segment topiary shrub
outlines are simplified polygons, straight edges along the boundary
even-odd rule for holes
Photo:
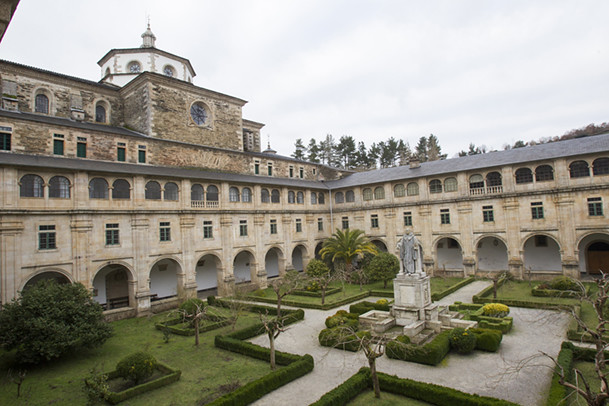
[[[568,291],[581,291],[580,286],[577,282],[572,279],[565,276],[561,276],[553,279],[550,283],[550,288],[555,290]]]
[[[157,361],[154,356],[146,352],[136,352],[126,357],[119,361],[116,367],[117,375],[126,380],[131,380],[136,386],[143,380],[152,376],[157,366]]]
[[[382,306],[387,306],[389,305],[389,301],[386,299],[380,299],[376,301],[376,304]]]
[[[488,303],[483,306],[482,310],[482,314],[485,316],[500,318],[506,317],[509,314],[510,310],[508,306],[500,303]]]
[[[500,330],[477,328],[473,328],[468,330],[473,333],[476,337],[476,349],[484,351],[492,352],[496,352],[499,348],[503,335]]]
[[[476,335],[468,330],[461,328],[456,328],[451,331],[450,336],[450,344],[451,348],[455,350],[461,354],[468,354],[472,352],[476,347]]]
[[[400,335],[396,337],[395,340],[403,344],[410,344],[411,342],[411,338],[405,335]]]
[[[357,330],[359,325],[358,315],[353,313],[349,313],[343,310],[339,310],[335,315],[331,316],[326,319],[325,324],[327,328],[332,328],[340,326],[344,326],[349,327],[354,330]]]
[[[323,346],[336,348],[354,352],[359,351],[361,339],[364,337],[370,338],[371,336],[370,331],[359,331],[354,333],[352,329],[341,327],[323,329],[318,336],[319,343]]]

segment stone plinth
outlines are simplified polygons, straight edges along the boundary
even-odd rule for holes
[[[359,322],[363,327],[372,329],[376,333],[383,333],[391,328],[395,325],[396,320],[391,316],[390,312],[386,311],[371,310],[359,316]]]
[[[430,292],[430,277],[423,274],[413,274],[409,275],[405,274],[398,274],[394,281],[394,293],[395,303],[394,308],[399,308],[404,309],[415,310],[424,308],[432,303]]]

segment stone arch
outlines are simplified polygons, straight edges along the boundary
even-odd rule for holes
[[[30,275],[27,280],[23,284],[21,290],[25,290],[33,286],[41,281],[50,280],[54,280],[58,283],[72,283],[74,282],[71,275],[67,272],[62,269],[56,268],[48,268],[36,272]]]
[[[308,258],[307,254],[308,250],[304,245],[300,244],[294,247],[292,251],[291,261],[293,269],[299,272],[303,272],[308,262],[307,258]]]
[[[476,241],[475,250],[477,269],[481,271],[505,271],[509,270],[508,261],[508,252],[506,242],[500,237],[493,235],[486,235],[481,237]]]
[[[208,294],[217,294],[217,291],[219,284],[223,279],[223,268],[221,258],[213,253],[208,253],[201,256],[198,260],[195,267],[195,278],[197,286],[197,290],[198,294],[202,293],[206,296]]]
[[[132,270],[125,264],[118,261],[113,263],[108,263],[99,268],[92,281],[93,293],[93,299],[100,304],[106,310],[124,307],[135,307],[135,301],[133,285],[134,279]]]
[[[578,243],[579,265],[580,272],[585,274],[596,275],[600,274],[600,271],[607,272],[609,271],[609,235],[605,233],[600,233],[589,233],[582,237]]]
[[[556,272],[562,272],[561,249],[557,240],[551,235],[543,233],[535,233],[525,237],[522,247],[524,271],[541,272],[545,271]]]
[[[235,279],[235,283],[240,283],[251,282],[254,278],[252,275],[252,271],[255,271],[255,267],[252,267],[255,261],[255,257],[253,253],[248,250],[242,250],[234,257],[233,264],[233,274]]]
[[[434,244],[436,260],[436,270],[453,271],[457,270],[462,271],[464,270],[463,261],[463,251],[460,243],[455,237],[439,237]]]
[[[271,247],[267,252],[265,256],[265,269],[267,274],[267,278],[274,278],[284,274],[285,272],[285,257],[281,249],[277,247]]]
[[[170,256],[158,259],[151,267],[149,274],[149,286],[151,297],[153,301],[177,296],[180,288],[180,281],[183,277],[182,266],[178,259]]]
[[[315,259],[320,260],[322,259],[320,254],[319,253],[320,251],[323,247],[323,242],[324,241],[320,242],[315,246],[314,255]]]
[[[376,247],[379,252],[388,252],[388,249],[386,243],[381,239],[372,239],[371,241]]]
[[[31,111],[36,113],[50,115],[54,115],[55,107],[53,93],[48,89],[44,87],[39,87],[34,90],[32,97],[32,107]],[[46,102],[42,99],[46,97]]]

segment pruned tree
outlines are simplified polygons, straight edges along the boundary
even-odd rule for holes
[[[200,324],[201,320],[204,320],[207,314],[207,307],[204,302],[200,299],[196,298],[192,298],[181,304],[178,311],[182,316],[185,321],[191,322],[195,331],[195,346],[199,346],[199,336]]]
[[[273,290],[277,298],[277,318],[281,318],[281,303],[283,298],[298,289],[302,288],[305,282],[305,278],[301,274],[294,270],[288,272],[280,278],[278,278],[269,283],[269,287]]]
[[[247,301],[247,289],[245,285],[235,283],[232,294],[229,300],[225,300],[224,302],[229,314],[228,316],[230,325],[231,325],[231,330],[235,330],[236,325],[239,318],[246,313],[250,305]]]
[[[326,265],[326,263],[320,260],[312,259],[308,264],[306,268],[305,273],[309,280],[318,284],[321,291],[321,304],[323,305],[325,301],[326,292],[329,286],[332,281],[336,280],[338,273],[334,271]]]
[[[267,313],[260,313],[259,317],[263,325],[268,338],[269,338],[270,360],[270,366],[272,370],[276,370],[275,349],[275,341],[280,334],[285,331],[282,318],[279,316],[272,316]]]

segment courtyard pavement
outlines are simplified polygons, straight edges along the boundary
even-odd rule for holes
[[[449,354],[442,363],[435,367],[391,359],[385,356],[377,359],[377,370],[384,373],[454,388],[465,392],[505,399],[526,406],[543,405],[552,375],[552,361],[540,355],[542,351],[553,356],[557,356],[562,341],[566,339],[566,330],[569,320],[568,314],[544,310],[517,308],[511,308],[510,316],[514,317],[514,326],[511,332],[504,336],[500,349],[495,353],[476,351],[469,355]],[[284,386],[255,402],[255,406],[280,405],[308,405],[318,400],[321,396],[346,380],[364,366],[369,366],[362,352],[355,353],[319,346],[318,334],[324,327],[325,319],[340,309],[348,309],[349,305],[327,311],[305,309],[305,319],[291,326],[276,339],[276,348],[281,351],[300,354],[310,354],[315,359],[315,366],[312,372]],[[451,304],[456,301],[471,302],[471,297],[490,284],[484,281],[476,281],[439,301],[442,305]],[[249,341],[268,348],[267,336],[259,336]]]

